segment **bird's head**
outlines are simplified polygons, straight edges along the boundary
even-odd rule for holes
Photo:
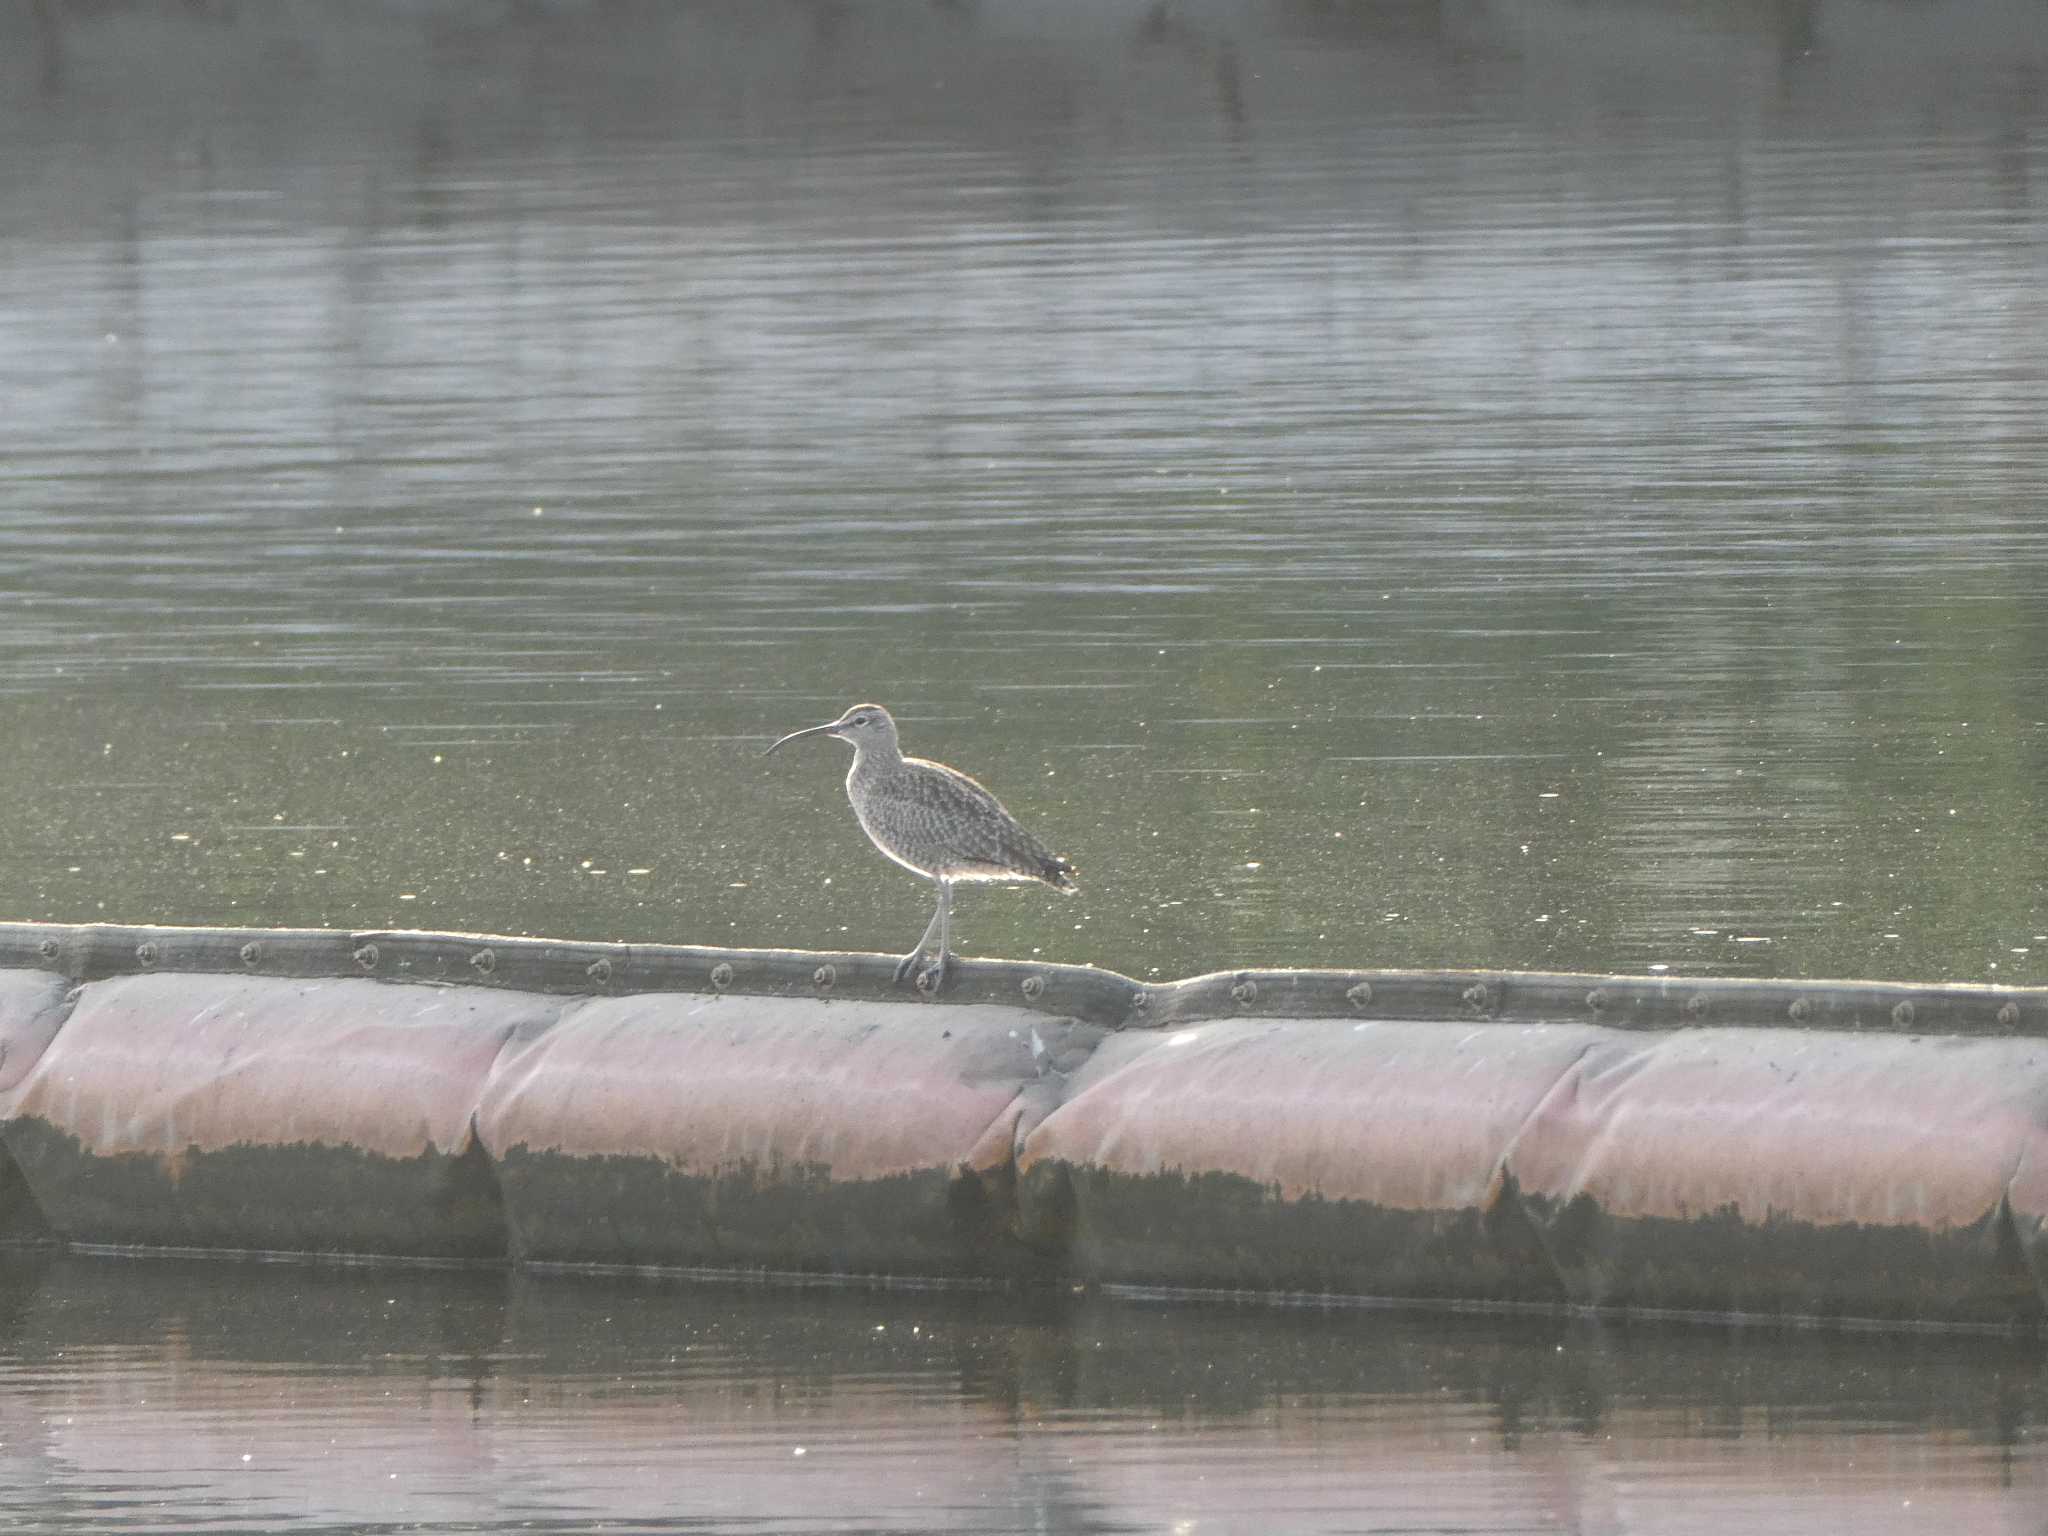
[[[896,726],[888,711],[878,704],[863,703],[852,706],[834,721],[796,731],[777,740],[766,749],[769,754],[784,744],[810,736],[829,735],[848,741],[858,752],[868,750],[895,751],[897,742]]]

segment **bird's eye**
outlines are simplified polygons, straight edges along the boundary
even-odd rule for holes
[[[864,726],[870,723],[872,717],[865,713],[855,715],[851,723],[856,726]]]

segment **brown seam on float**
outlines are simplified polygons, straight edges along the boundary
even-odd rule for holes
[[[61,1030],[75,1014],[89,983],[76,983],[66,989],[56,1006],[57,1020],[57,1030]],[[52,1044],[55,1038],[53,1033]]]
[[[479,1079],[469,1113],[471,1125],[480,1145],[484,1145],[479,1122],[485,1099],[511,1054],[536,1043],[566,1024],[571,1016],[599,998],[573,995],[559,998],[553,1019],[537,1031],[522,1033],[517,1025],[506,1025],[493,1058]],[[484,1151],[492,1161],[495,1175],[497,1154],[486,1145]]]
[[[1607,1029],[1608,1038],[1589,1040],[1560,1071],[1553,1083],[1536,1102],[1507,1141],[1495,1164],[1489,1184],[1502,1180],[1513,1194],[1563,1295],[1572,1305],[1587,1305],[1589,1300],[1578,1295],[1571,1271],[1560,1261],[1553,1244],[1549,1221],[1523,1196],[1523,1181],[1515,1176],[1510,1162],[1532,1123],[1548,1108],[1568,1082],[1583,1081],[1581,1070],[1587,1057],[1624,1032]]]
[[[479,1076],[469,1108],[467,1121],[470,1144],[479,1156],[496,1196],[504,1262],[521,1262],[523,1246],[520,1223],[511,1192],[507,1189],[500,1150],[487,1143],[480,1123],[485,1100],[510,1056],[563,1026],[571,1015],[597,999],[591,996],[568,995],[558,998],[553,1019],[537,1030],[523,1033],[517,1025],[506,1025],[490,1063]]]
[[[2032,1241],[2024,1237],[2020,1232],[2012,1197],[2014,1187],[2025,1170],[2031,1157],[2031,1147],[2023,1143],[2016,1156],[2011,1170],[2001,1186],[1999,1205],[2013,1240],[2026,1265],[2044,1307],[2048,1307],[2048,1276],[2044,1276],[2038,1257],[2042,1222],[2038,1212],[2030,1219],[2034,1230]]]
[[[960,1163],[1000,1205],[999,1221],[1003,1229],[1019,1235],[1032,1247],[1064,1256],[1070,1249],[1074,1235],[1070,1213],[1063,1202],[1053,1202],[1066,1216],[1055,1223],[1057,1230],[1026,1236],[1025,1212],[1023,1208],[1021,1155],[1026,1138],[1072,1099],[1071,1084],[1116,1030],[1110,1028],[1085,1049],[1085,1054],[1065,1072],[1042,1064],[1038,1076],[1020,1086],[972,1143]],[[971,1162],[971,1152],[996,1135],[1006,1119],[1011,1122],[1000,1162],[980,1167]]]
[[[510,1263],[516,1256],[517,1242],[512,1216],[498,1162],[484,1144],[479,1123],[480,1108],[473,1108],[467,1120],[467,1134],[461,1150],[451,1156],[450,1166],[454,1179],[461,1180],[463,1165],[473,1163],[476,1168],[476,1180],[482,1187],[472,1192],[483,1197],[493,1207],[498,1245],[497,1261]]]
[[[37,1053],[35,1059],[22,1069],[20,1076],[6,1092],[12,1094],[25,1084],[43,1058],[55,1044],[64,1027],[75,1014],[85,991],[86,983],[73,983],[64,989],[47,1010],[54,1018],[49,1036]],[[9,1042],[0,1039],[0,1069],[6,1066],[11,1046]],[[61,984],[65,978],[53,975],[52,982]]]

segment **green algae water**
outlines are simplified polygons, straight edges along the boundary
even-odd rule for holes
[[[0,18],[0,569],[1,911],[18,918],[447,928],[766,945],[908,948],[929,896],[867,848],[841,798],[833,747],[761,764],[760,745],[867,697],[897,711],[907,747],[973,771],[1083,871],[1083,895],[971,890],[958,905],[960,948],[1168,976],[1241,965],[1429,965],[2044,981],[2048,576],[2048,257],[2038,16],[2030,5],[1759,7],[1722,19],[1630,7],[1266,9],[1220,4],[1160,8],[448,7],[28,7]]]

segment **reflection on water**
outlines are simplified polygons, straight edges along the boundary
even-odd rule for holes
[[[838,797],[835,748],[762,766],[755,747],[866,696],[897,710],[910,746],[975,770],[1084,869],[1080,899],[982,891],[961,903],[962,947],[1168,974],[1247,963],[1472,964],[2044,979],[2044,817],[2048,431],[2048,36],[2028,0],[1897,6],[1129,6],[273,7],[34,6],[0,16],[0,603],[1,911],[21,917],[459,927],[714,942],[906,947],[928,898],[866,849]]]
[[[40,1529],[391,1530],[1162,1531],[1725,1532],[1731,1529],[2034,1531],[2048,1486],[2037,1440],[2048,1397],[2036,1352],[2001,1340],[1602,1326],[1392,1313],[1159,1308],[1094,1297],[810,1290],[80,1259],[16,1261],[0,1279],[0,1519]]]

